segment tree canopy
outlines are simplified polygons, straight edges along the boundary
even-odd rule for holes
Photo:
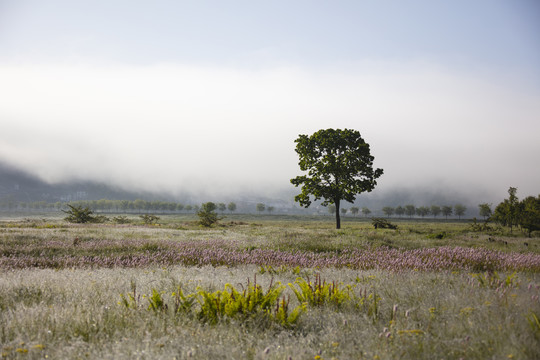
[[[528,232],[528,236],[531,236],[532,232],[540,230],[540,194],[536,197],[532,196],[527,197],[520,202],[517,196],[517,188],[511,186],[508,191],[510,197],[497,205],[491,219],[503,226],[509,226],[511,233],[514,226],[519,226]]]
[[[204,226],[205,227],[209,227],[221,219],[217,215],[215,211],[217,209],[217,205],[212,202],[202,203],[200,211],[198,211],[197,216],[198,214],[200,220],[199,221],[200,225]]]
[[[383,169],[373,169],[373,162],[374,158],[370,153],[370,147],[363,139],[358,131],[347,129],[325,129],[316,132],[310,136],[301,134],[295,141],[297,145],[295,150],[299,156],[299,166],[302,171],[308,171],[307,175],[298,176],[290,180],[294,186],[301,186],[301,193],[295,197],[295,201],[299,202],[301,206],[309,207],[312,201],[323,199],[322,205],[326,206],[333,203],[336,207],[336,228],[340,229],[340,202],[344,200],[351,203],[356,199],[356,195],[365,192],[371,192],[377,184],[376,179],[383,174]]]

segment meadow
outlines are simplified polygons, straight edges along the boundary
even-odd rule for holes
[[[145,225],[133,214],[131,224],[67,224],[60,215],[1,215],[0,227],[0,358],[27,359],[58,358],[151,359],[468,359],[540,359],[540,240],[497,228],[488,233],[474,231],[468,221],[395,220],[398,230],[374,229],[368,220],[345,218],[342,230],[335,230],[331,217],[226,215],[217,227],[201,228],[193,215],[163,215],[157,224]]]

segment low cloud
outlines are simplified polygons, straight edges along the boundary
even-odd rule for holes
[[[299,173],[293,140],[300,134],[309,134],[321,128],[353,128],[359,130],[372,149],[376,166],[386,170],[378,185],[381,191],[402,186],[449,186],[455,188],[482,188],[484,192],[502,193],[510,186],[517,186],[522,194],[537,194],[540,174],[536,159],[540,152],[537,137],[540,132],[540,90],[508,78],[498,78],[487,72],[480,74],[452,71],[429,64],[362,63],[335,68],[305,69],[286,67],[258,70],[166,64],[149,66],[95,65],[54,65],[0,64],[0,122],[0,158],[51,183],[69,180],[97,180],[128,189],[168,192],[174,194],[189,191],[211,196],[249,192],[268,194],[290,188],[289,179]]]

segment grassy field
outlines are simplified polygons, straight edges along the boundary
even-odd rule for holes
[[[345,219],[342,230],[335,230],[331,218],[304,217],[228,215],[220,225],[209,229],[199,227],[194,216],[162,216],[158,225],[141,225],[136,215],[131,224],[74,225],[47,214],[47,218],[12,215],[0,218],[0,358],[40,359],[45,358],[176,359],[435,359],[540,359],[540,239],[494,229],[490,234],[474,232],[467,221],[395,221],[399,230],[374,230],[369,221]]]

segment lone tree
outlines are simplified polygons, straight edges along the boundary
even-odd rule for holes
[[[63,219],[67,221],[73,223],[102,223],[108,220],[104,215],[94,215],[94,212],[90,208],[86,207],[74,205],[66,204],[70,210],[61,210],[68,215],[68,216]]]
[[[202,203],[200,211],[198,211],[197,216],[198,214],[200,220],[199,221],[200,225],[204,226],[205,227],[209,227],[221,219],[217,215],[215,211],[217,207],[218,206],[214,203],[212,202]]]
[[[340,202],[344,200],[351,203],[355,201],[356,195],[365,192],[371,192],[376,185],[376,181],[383,173],[383,169],[373,169],[373,162],[374,158],[370,153],[370,147],[362,138],[358,131],[347,129],[327,129],[318,131],[311,135],[300,135],[295,141],[297,145],[295,150],[299,156],[299,166],[302,171],[308,171],[307,175],[298,176],[290,180],[295,187],[302,186],[302,192],[295,197],[295,201],[299,202],[301,206],[309,207],[312,201],[310,195],[316,200],[324,199],[322,206],[334,204],[336,208],[336,228],[340,229],[341,225],[340,216]]]

